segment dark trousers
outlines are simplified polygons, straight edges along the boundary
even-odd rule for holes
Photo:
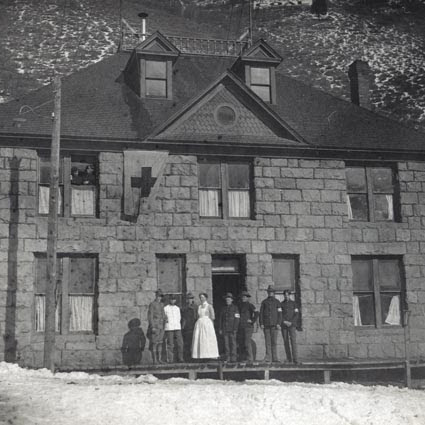
[[[236,362],[237,360],[237,351],[236,336],[236,332],[223,332],[224,346],[225,350],[225,354],[226,360],[231,360],[229,361]]]
[[[193,330],[189,331],[184,331],[182,334],[183,338],[184,350],[184,360],[187,361],[191,361],[192,359],[192,346],[193,334]]]
[[[278,331],[276,326],[265,326],[264,329],[266,352],[265,361],[278,361],[277,350],[277,339]]]
[[[253,356],[252,341],[253,327],[247,327],[245,328],[239,328],[238,334],[240,353],[241,351],[241,360],[253,361],[254,360]]]
[[[287,360],[291,362],[297,362],[297,357],[296,334],[296,327],[292,325],[292,326],[288,327],[284,325],[282,327],[282,335],[284,343],[285,351]]]
[[[167,362],[174,362],[174,342],[176,342],[177,352],[178,361],[181,362],[183,361],[183,341],[182,337],[181,330],[174,330],[170,331],[165,331],[167,346]]]

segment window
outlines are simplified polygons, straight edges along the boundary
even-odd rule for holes
[[[350,220],[367,221],[395,221],[395,208],[396,194],[395,185],[396,175],[394,169],[389,167],[356,167],[346,167],[347,191],[347,199],[348,215]]]
[[[276,291],[276,298],[283,302],[283,292],[288,289],[291,293],[289,298],[296,302],[297,307],[301,312],[301,291],[299,283],[299,257],[296,255],[272,255],[272,271],[273,281]],[[297,328],[300,330],[302,326],[301,322],[302,318],[300,312],[299,317],[299,321]]]
[[[355,326],[373,326],[380,327],[388,325],[402,325],[401,312],[401,308],[403,300],[403,288],[401,259],[390,257],[370,258],[372,257],[352,257],[353,284],[353,308],[354,322]]]
[[[57,260],[57,277],[56,298],[57,302],[56,313],[56,331],[65,334],[72,332],[96,332],[97,325],[96,304],[95,302],[97,290],[96,267],[97,262],[95,256],[68,256],[60,254]],[[45,256],[36,256],[35,296],[35,332],[43,332],[45,327],[45,296],[47,281],[47,264]]]
[[[65,156],[60,160],[59,185],[59,192],[58,215],[69,217],[91,217],[96,216],[97,192],[96,157]],[[38,200],[38,213],[41,215],[47,215],[49,210],[50,158],[44,157],[39,157],[39,177]]]
[[[232,218],[250,218],[252,209],[251,179],[251,167],[249,163],[243,163],[231,162],[227,163],[219,162],[199,162],[199,213],[201,217]]]
[[[157,255],[157,265],[158,287],[165,294],[172,294],[177,295],[177,302],[181,307],[183,300],[183,296],[186,292],[185,271],[185,258],[181,255]]]
[[[152,97],[165,98],[167,97],[167,61],[160,61],[146,60],[146,79],[145,77],[146,85],[146,96]]]
[[[250,67],[250,87],[260,98],[266,102],[271,102],[271,83],[270,68],[258,67]]]

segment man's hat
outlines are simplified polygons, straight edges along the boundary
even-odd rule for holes
[[[244,291],[241,293],[241,297],[246,296],[247,297],[251,297],[251,296],[248,291]]]
[[[161,289],[157,289],[159,290],[155,291],[155,295],[158,296],[163,296],[163,293]]]
[[[267,289],[268,294],[269,293],[271,292],[275,293],[276,292],[274,287],[273,285],[269,285]]]
[[[229,292],[228,293],[227,292],[223,298],[225,299],[228,298],[234,299],[233,294]]]
[[[190,292],[189,291],[186,295],[186,298],[189,299],[193,299],[195,298],[193,294]]]

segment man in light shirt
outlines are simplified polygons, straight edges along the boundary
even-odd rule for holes
[[[176,304],[176,295],[170,295],[169,303],[164,309],[166,318],[165,331],[167,346],[167,362],[172,363],[174,362],[174,342],[176,343],[177,349],[177,362],[183,362],[183,342],[181,330],[181,317],[180,308]]]

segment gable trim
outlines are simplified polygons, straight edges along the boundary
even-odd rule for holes
[[[157,31],[145,40],[135,47],[135,51],[139,54],[148,55],[171,56],[179,56],[180,52],[161,32]],[[164,47],[164,51],[154,50],[149,50],[149,47],[153,45],[155,42]]]

